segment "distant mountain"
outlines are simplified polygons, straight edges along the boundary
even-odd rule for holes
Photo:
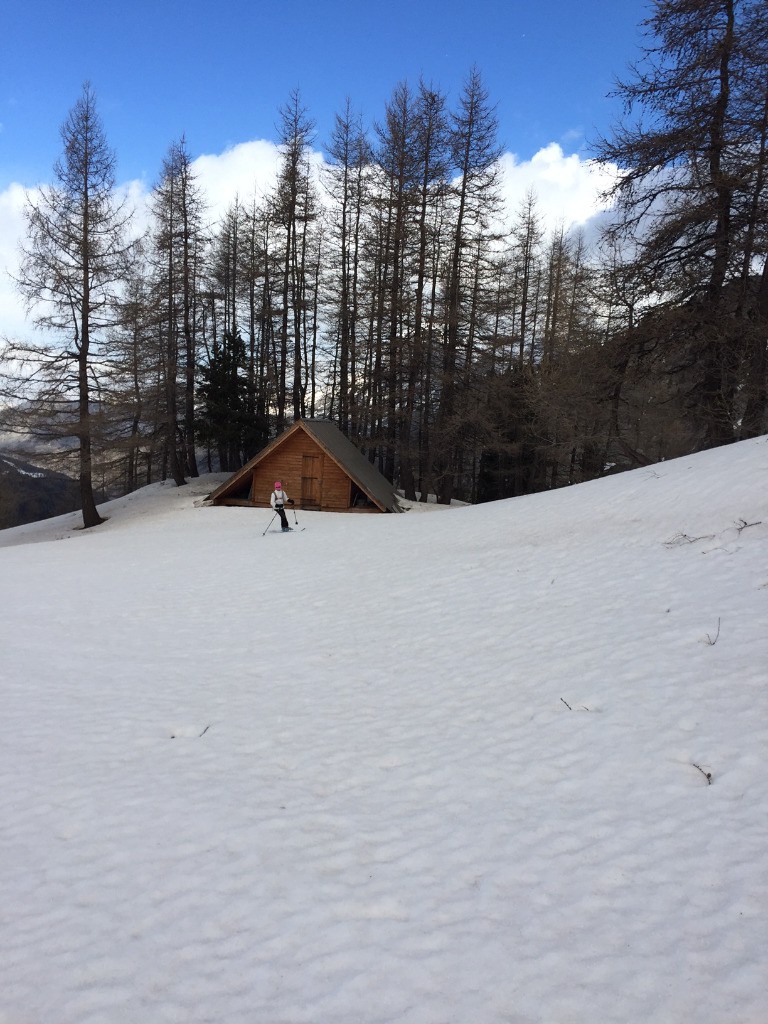
[[[0,452],[0,530],[48,518],[78,509],[80,505],[79,485],[77,481],[63,474],[36,467],[8,454]]]

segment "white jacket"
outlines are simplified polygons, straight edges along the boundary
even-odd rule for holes
[[[275,491],[272,492],[270,500],[271,507],[274,509],[287,505],[289,500],[287,494],[283,489],[279,493]]]

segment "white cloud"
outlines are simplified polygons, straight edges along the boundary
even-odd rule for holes
[[[219,219],[239,195],[241,202],[248,203],[255,196],[258,201],[264,198],[271,190],[276,180],[280,157],[278,146],[266,140],[256,140],[237,145],[218,155],[202,155],[193,161],[192,167],[202,191],[207,198],[209,215],[213,221]]]
[[[566,156],[558,143],[551,143],[527,161],[519,161],[514,154],[506,153],[501,160],[506,218],[508,225],[530,189],[537,195],[537,207],[548,230],[562,222],[566,228],[584,225],[607,208],[599,193],[612,183],[612,172],[574,154]],[[212,223],[221,218],[237,196],[245,203],[266,197],[274,186],[280,161],[280,147],[268,140],[255,140],[236,145],[219,154],[205,154],[195,159],[191,165],[208,204],[208,217]],[[18,268],[18,246],[24,235],[23,213],[26,190],[20,184],[13,184],[0,193],[0,336],[20,336],[31,332],[12,279]],[[145,182],[131,181],[123,184],[121,191],[136,214],[135,226],[139,231],[149,223],[148,204],[149,192]],[[322,154],[314,152],[310,158],[317,171],[323,164]]]
[[[24,218],[24,211],[26,203],[26,190],[21,185],[14,183],[0,193],[0,339],[5,336],[12,337],[23,333],[27,328],[23,305],[13,280],[19,268],[19,245],[24,236],[25,227]]]
[[[594,161],[582,159],[578,154],[565,155],[560,145],[553,142],[539,151],[528,161],[519,162],[515,155],[507,153],[501,159],[505,205],[513,217],[529,190],[535,192],[538,210],[549,230],[561,223],[567,228],[585,226],[589,220],[606,210],[609,206],[600,196],[613,182],[615,174],[611,169],[602,167]]]
[[[276,179],[280,156],[278,147],[270,141],[256,140],[236,145],[219,154],[205,154],[193,160],[192,167],[206,200],[209,220],[213,222],[221,218],[237,196],[244,202],[249,202],[254,195],[260,200],[270,192]],[[32,328],[25,316],[23,305],[13,281],[19,266],[19,244],[23,240],[25,228],[23,215],[27,191],[22,185],[13,183],[0,193],[0,338],[22,337],[31,334]],[[119,191],[129,207],[135,210],[133,229],[139,235],[149,224],[149,190],[145,182],[134,180],[121,184]],[[313,162],[319,162],[320,154],[313,154]]]
[[[504,154],[501,160],[504,203],[508,218],[513,217],[530,188],[536,193],[538,209],[547,227],[553,228],[562,221],[566,228],[583,225],[609,207],[599,195],[614,182],[613,170],[600,167],[595,161],[582,159],[578,154],[566,155],[559,144],[553,142],[536,153],[530,160],[521,162],[511,153]],[[277,145],[264,139],[237,145],[219,155],[204,155],[193,161],[193,169],[208,200],[212,220],[222,217],[237,195],[246,203],[255,195],[258,200],[265,197],[274,186],[280,161],[280,151]],[[323,155],[313,151],[311,159],[317,171],[323,166]]]

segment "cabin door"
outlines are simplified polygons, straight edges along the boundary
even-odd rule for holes
[[[319,509],[321,501],[320,455],[302,455],[301,503],[302,508],[313,509]]]

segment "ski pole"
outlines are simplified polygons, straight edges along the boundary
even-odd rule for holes
[[[267,527],[263,533],[262,536],[264,536],[268,530],[274,520],[277,516],[277,512],[275,512]]]
[[[298,522],[296,514],[295,506],[292,506],[294,513],[295,524],[298,525]]]

